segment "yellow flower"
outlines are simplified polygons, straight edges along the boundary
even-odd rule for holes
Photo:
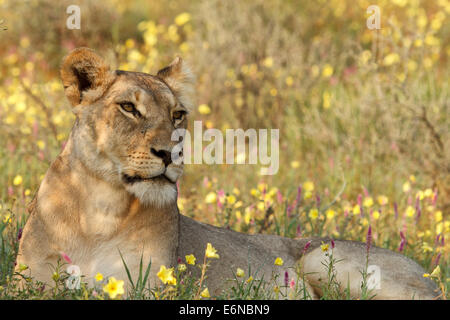
[[[298,161],[292,161],[291,163],[291,167],[295,169],[298,168],[299,168],[300,164],[300,162]]]
[[[433,196],[433,192],[432,189],[429,188],[424,191],[424,196],[427,197],[431,197]]]
[[[407,67],[409,71],[414,72],[417,68],[417,63],[413,60],[409,60],[407,63]]]
[[[216,203],[217,199],[217,197],[216,192],[209,192],[205,198],[205,203],[210,204]]]
[[[323,101],[323,108],[326,109],[330,108],[331,104],[331,94],[327,91],[325,90],[323,93],[322,97]]]
[[[382,205],[382,206],[387,204],[389,200],[387,196],[383,195],[381,195],[377,197],[377,200],[380,205]]]
[[[190,21],[191,17],[191,15],[190,14],[185,12],[186,13],[182,13],[176,16],[175,21],[175,23],[179,26],[181,26]]]
[[[411,190],[411,186],[409,182],[408,181],[404,183],[402,187],[403,191],[404,192],[406,193],[410,191]]]
[[[17,175],[13,180],[13,185],[17,186],[21,184],[22,184],[23,180],[23,179],[21,175]]]
[[[312,197],[312,192],[310,191],[306,191],[304,197],[306,199],[308,199]]]
[[[433,252],[433,248],[428,245],[428,243],[424,242],[422,246],[422,249],[424,253],[429,252]]]
[[[272,57],[268,57],[264,59],[263,64],[265,67],[270,68],[273,66],[273,59]]]
[[[363,206],[367,208],[371,208],[369,207],[373,206],[373,201],[372,197],[366,197],[363,202]]]
[[[430,274],[428,273],[424,273],[423,276],[425,278],[429,278],[430,276]]]
[[[292,85],[294,81],[292,77],[290,76],[288,76],[285,80],[286,85],[291,86],[292,86]]]
[[[127,39],[125,42],[125,47],[129,49],[133,48],[135,44],[135,41],[132,39]]]
[[[252,282],[253,281],[253,277],[251,276],[245,281],[248,283]]]
[[[257,184],[259,185],[257,186],[259,191],[262,192],[267,192],[268,188],[268,184],[263,182]]]
[[[329,78],[333,73],[333,67],[331,65],[327,64],[326,63],[322,71],[322,76],[325,78]]]
[[[252,218],[252,212],[248,206],[245,210],[244,221],[246,225],[247,223],[247,225],[251,222]]]
[[[240,194],[240,190],[237,188],[233,188],[232,192],[236,195],[239,196]]]
[[[264,202],[260,201],[260,203],[259,201],[257,205],[256,205],[258,210],[260,211],[264,211],[265,210],[265,206]]]
[[[314,208],[309,211],[309,216],[312,220],[316,220],[317,219],[319,214],[318,209]]]
[[[53,271],[52,278],[56,283],[60,278],[60,277],[59,273],[55,271],[54,273]]]
[[[25,264],[19,264],[19,269],[20,271],[24,271],[28,269],[28,266]]]
[[[194,255],[192,254],[188,255],[186,255],[185,258],[187,263],[191,265],[195,265],[196,259]]]
[[[113,277],[109,278],[108,283],[103,287],[103,291],[109,294],[109,295],[111,299],[115,299],[116,297],[121,295],[124,294],[124,281],[122,280],[117,280]]]
[[[181,273],[182,272],[186,271],[187,267],[185,264],[180,264],[178,265],[178,269]]]
[[[383,60],[384,65],[389,66],[399,62],[400,60],[400,56],[396,53],[391,53],[387,55]]]
[[[335,215],[335,211],[332,209],[328,209],[326,212],[327,219],[333,219]]]
[[[5,215],[3,219],[3,223],[6,224],[8,224],[12,221],[11,216],[9,213]]]
[[[207,243],[207,247],[205,253],[205,254],[207,258],[219,258],[219,254],[218,256],[217,251],[211,244],[212,243]]]
[[[303,183],[303,189],[306,191],[308,191],[312,192],[314,189],[314,183],[311,181],[307,181]]]
[[[371,51],[367,50],[364,50],[361,54],[359,58],[359,60],[362,65],[366,65],[369,60],[370,59],[372,55]]]
[[[405,212],[407,217],[413,217],[415,212],[414,208],[412,206],[408,206],[406,210],[406,212]]]
[[[211,110],[209,106],[205,104],[201,104],[198,108],[199,113],[203,115],[206,115],[211,113]]]
[[[27,48],[30,46],[30,42],[29,38],[25,37],[21,38],[20,42],[20,46],[26,49]]]
[[[245,274],[244,270],[240,268],[237,268],[236,275],[238,277],[243,277]]]
[[[378,211],[374,211],[372,215],[373,219],[378,220],[380,216],[380,212]]]
[[[327,252],[329,249],[329,244],[325,244],[323,243],[320,247],[323,252]]]
[[[171,268],[167,269],[164,265],[161,265],[159,272],[157,274],[158,278],[165,284],[176,285],[176,279],[173,275],[173,268]]]
[[[97,273],[95,277],[96,282],[99,282],[103,280],[104,278],[102,274],[101,273]]]
[[[420,192],[419,190],[416,194],[416,198],[419,198],[419,200],[423,200],[424,198],[424,192],[420,190]]]
[[[435,214],[435,221],[438,222],[442,221],[443,218],[442,211],[436,211]]]
[[[45,148],[45,142],[41,140],[38,140],[37,143],[36,143],[39,149],[42,150]]]
[[[441,271],[440,270],[440,266],[438,265],[432,272],[430,275],[432,277],[439,278],[440,276]]]
[[[201,294],[201,297],[206,298],[210,298],[210,294],[208,288],[206,288],[201,292],[200,296]]]
[[[234,195],[230,195],[226,197],[227,203],[231,204],[231,205],[235,203],[236,201],[236,197]]]
[[[281,257],[277,257],[274,262],[274,265],[282,266],[284,263],[283,259]]]
[[[443,223],[441,222],[437,224],[436,227],[436,234],[441,234],[443,230]]]

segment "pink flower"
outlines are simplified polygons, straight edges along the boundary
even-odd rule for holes
[[[435,265],[438,265],[441,257],[441,253],[439,253],[436,258],[434,262]]]
[[[437,188],[434,193],[432,201],[432,205],[434,206],[436,205],[438,193]]]
[[[225,197],[225,193],[223,189],[221,189],[217,191],[217,195],[220,199],[221,198]]]
[[[299,224],[296,229],[296,237],[301,237],[301,229]]]
[[[344,210],[344,217],[347,218],[349,213],[348,210]]]
[[[290,289],[294,289],[295,287],[295,281],[293,277],[290,282],[290,286],[289,284]]]
[[[303,249],[303,253],[304,255],[310,246],[312,242],[312,240],[309,240],[305,245]]]
[[[335,247],[335,243],[333,239],[331,239],[331,248],[334,249]]]
[[[289,284],[289,275],[288,271],[285,271],[285,275],[284,280],[286,288]]]
[[[39,129],[39,125],[37,121],[34,121],[32,127],[32,134],[35,139],[38,135]]]
[[[296,203],[300,203],[302,192],[302,188],[300,185],[297,190]]]
[[[72,264],[72,261],[69,256],[65,253],[61,251],[60,254],[61,256],[67,263]]]
[[[400,233],[401,241],[399,246],[398,251],[401,252],[403,251],[406,244],[406,240],[404,235],[402,231],[400,231]]]
[[[357,203],[361,208],[362,206],[362,196],[360,193],[357,198]]]
[[[365,197],[369,197],[369,194],[366,188],[364,187],[363,186],[363,190]]]
[[[283,198],[282,194],[278,189],[277,191],[277,199],[278,203],[282,203],[283,202]]]
[[[398,206],[396,202],[395,201],[393,205],[394,207],[395,219],[399,218],[398,217]]]

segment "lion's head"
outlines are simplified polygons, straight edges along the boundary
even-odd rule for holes
[[[174,148],[181,141],[173,141],[172,136],[176,129],[185,129],[187,124],[186,115],[192,104],[193,83],[194,79],[184,61],[178,57],[167,67],[159,71],[156,76],[143,73],[123,71],[111,71],[108,64],[92,50],[85,48],[77,48],[64,58],[61,69],[61,76],[67,98],[73,106],[73,111],[76,116],[76,122],[71,134],[73,155],[93,174],[118,188],[124,188],[139,199],[144,204],[163,205],[176,200],[176,182],[184,170],[179,160],[179,147],[175,153]]]

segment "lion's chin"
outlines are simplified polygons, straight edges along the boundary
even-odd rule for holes
[[[148,180],[143,180],[145,181],[140,181],[129,184],[124,184],[127,191],[137,197],[142,204],[146,206],[151,206],[161,208],[165,207],[176,202],[177,198],[177,189],[175,184],[167,182],[154,181]]]

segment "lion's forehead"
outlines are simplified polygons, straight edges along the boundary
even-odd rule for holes
[[[108,96],[113,99],[122,97],[124,98],[133,96],[142,101],[150,99],[159,105],[167,105],[172,106],[176,104],[176,99],[170,88],[160,79],[158,77],[145,73],[125,71],[118,70],[116,73],[117,77],[112,86]],[[145,94],[142,97],[141,93]]]

